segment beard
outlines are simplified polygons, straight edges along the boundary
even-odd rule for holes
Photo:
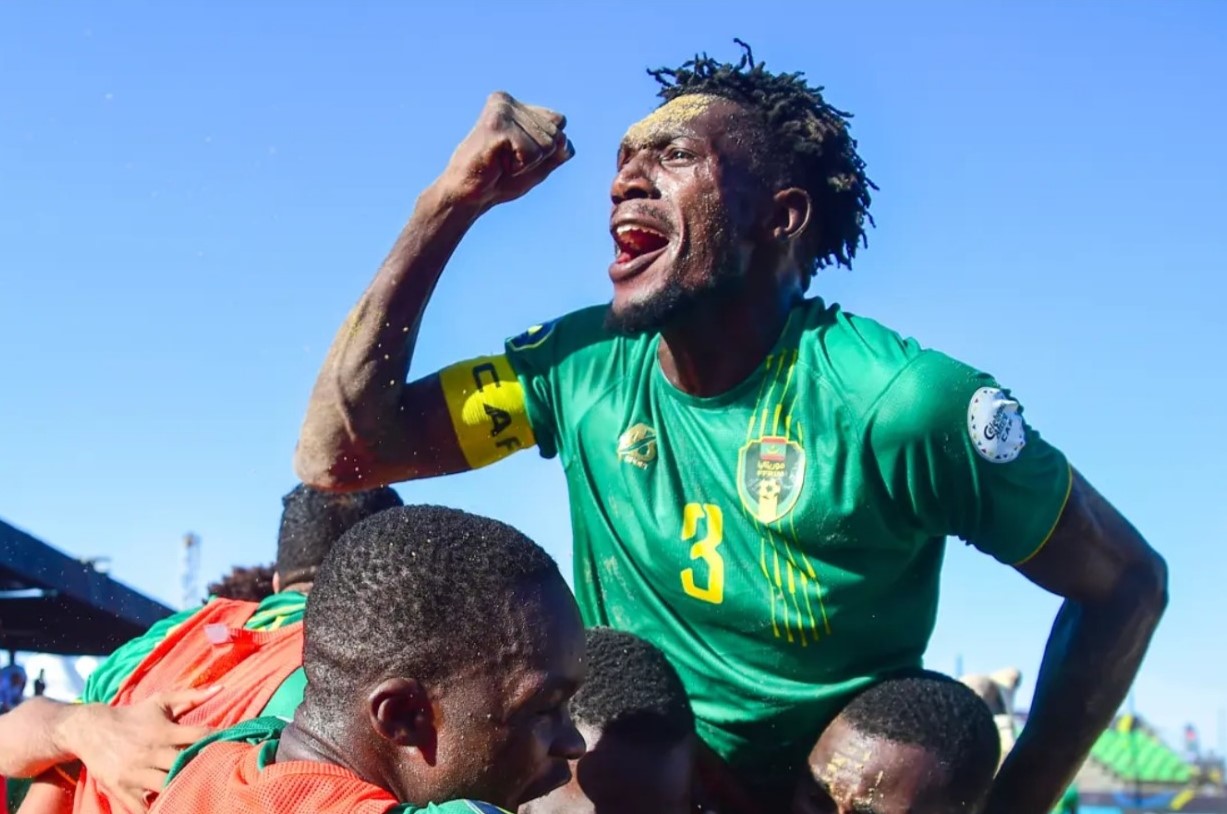
[[[711,303],[735,298],[743,288],[745,280],[741,272],[732,231],[723,224],[713,231],[712,238],[707,242],[701,257],[683,258],[671,269],[660,288],[642,300],[628,304],[619,310],[615,310],[612,303],[607,310],[604,324],[607,331],[620,336],[631,337],[658,332],[672,324],[685,319],[694,312]],[[710,270],[697,281],[687,280],[687,271],[699,265],[708,265]]]

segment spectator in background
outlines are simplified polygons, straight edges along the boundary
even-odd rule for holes
[[[225,575],[217,582],[208,585],[207,590],[208,594],[215,597],[245,601],[258,602],[262,601],[276,592],[274,588],[275,564],[271,564],[247,567],[243,566],[234,566],[229,574]]]
[[[0,670],[0,713],[5,713],[15,708],[22,702],[27,682],[27,676],[24,669],[16,663],[12,663]]]

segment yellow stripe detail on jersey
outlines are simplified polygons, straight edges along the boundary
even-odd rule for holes
[[[468,465],[474,469],[493,463],[521,449],[533,446],[536,442],[529,422],[523,388],[505,355],[478,358],[447,367],[438,374],[455,434]]]

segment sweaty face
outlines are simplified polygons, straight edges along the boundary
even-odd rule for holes
[[[628,130],[618,153],[618,171],[611,190],[613,206],[611,221],[615,258],[609,272],[615,288],[607,322],[611,330],[631,334],[661,329],[709,298],[734,292],[746,276],[755,242],[756,220],[768,195],[751,168],[752,146],[760,131],[749,113],[736,103],[714,96],[689,95],[676,98]]]
[[[628,740],[622,736],[581,725],[580,731],[588,745],[587,755],[572,764],[572,780],[548,796],[521,807],[519,814],[641,814],[646,811],[655,814],[688,814],[691,810],[691,791],[693,779],[694,745],[689,739],[672,745],[644,744]]]
[[[585,743],[570,718],[567,704],[584,679],[584,631],[573,598],[561,579],[555,578],[548,583],[520,591],[499,615],[511,616],[512,641],[498,657],[483,662],[481,669],[449,681],[436,707],[439,767],[448,767],[448,776],[439,791],[480,800],[511,810],[570,781],[569,762],[583,756]]]
[[[954,802],[947,773],[935,756],[922,747],[863,736],[838,717],[825,731],[808,758],[806,772],[798,783],[792,807],[792,814],[973,814],[974,810]]]

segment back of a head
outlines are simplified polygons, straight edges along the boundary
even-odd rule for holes
[[[555,563],[543,549],[514,528],[493,519],[439,506],[409,506],[385,510],[355,525],[337,542],[319,570],[306,612],[304,658],[308,681],[308,698],[322,707],[376,679],[399,675],[428,681],[443,678],[482,658],[489,658],[500,633],[499,624],[515,615],[516,588],[555,580],[561,591],[567,590]]]
[[[588,679],[571,701],[571,714],[576,723],[606,733],[613,733],[630,741],[669,744],[678,742],[694,733],[694,716],[682,682],[662,651],[650,643],[629,633],[598,627],[586,631],[588,667]]]
[[[997,730],[989,709],[976,693],[962,683],[942,674],[930,671],[918,671],[885,679],[854,698],[839,715],[840,719],[865,737],[921,747],[936,757],[947,772],[952,795],[968,804],[968,810],[976,810],[987,794],[998,765],[1000,750]]]
[[[403,502],[395,491],[387,487],[352,493],[328,493],[300,484],[283,498],[283,510],[279,532],[276,568],[282,586],[312,580],[316,570],[336,541],[355,524],[383,510],[402,506]]]
[[[234,566],[231,571],[216,582],[208,584],[206,594],[227,599],[253,602],[259,602],[274,593],[274,584],[275,564],[252,566]]]
[[[660,814],[688,814],[692,809],[691,801],[696,745],[694,716],[682,682],[662,651],[637,636],[607,628],[590,628],[586,632],[587,679],[570,702],[571,716],[587,743],[588,753],[574,764],[570,783],[518,809],[521,814],[590,814],[594,812],[656,812]]]

